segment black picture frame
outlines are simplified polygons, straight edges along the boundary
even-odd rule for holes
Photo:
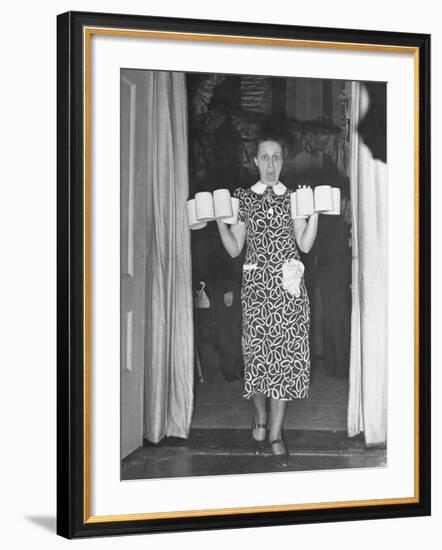
[[[57,534],[69,538],[211,529],[236,528],[430,515],[430,321],[431,315],[430,282],[431,243],[430,228],[430,35],[420,34],[262,24],[78,12],[68,12],[58,16],[57,25],[57,253],[57,484]],[[418,322],[418,389],[417,403],[419,435],[418,445],[417,496],[414,502],[389,504],[324,507],[313,509],[240,513],[223,513],[207,515],[162,517],[128,519],[115,517],[96,521],[89,513],[89,494],[84,479],[90,474],[85,453],[85,402],[90,398],[85,367],[88,334],[85,322],[85,291],[85,274],[88,269],[88,242],[85,236],[84,179],[85,154],[84,149],[84,31],[86,27],[159,31],[174,33],[200,33],[248,38],[258,37],[332,43],[411,48],[418,59],[418,123],[416,145],[418,149],[418,205],[418,257],[419,289],[416,297]]]

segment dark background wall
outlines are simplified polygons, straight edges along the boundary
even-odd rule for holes
[[[189,143],[190,191],[191,195],[200,190],[210,190],[222,187],[232,190],[239,186],[247,186],[257,180],[257,170],[253,163],[255,138],[263,130],[279,134],[285,139],[288,149],[288,154],[281,178],[288,187],[295,188],[297,184],[308,183],[314,185],[330,181],[332,175],[336,180],[333,184],[338,185],[337,173],[345,174],[348,144],[348,99],[345,82],[319,79],[277,78],[259,76],[188,73],[187,79],[189,110]]]
[[[189,116],[189,154],[190,196],[199,191],[226,188],[232,192],[237,187],[247,187],[256,182],[259,176],[254,161],[254,141],[261,131],[268,131],[284,138],[288,149],[280,179],[292,190],[302,184],[315,185],[326,184],[341,187],[344,209],[348,207],[349,189],[348,177],[350,141],[349,136],[350,82],[316,79],[278,78],[258,76],[190,73],[187,77]],[[321,216],[316,242],[310,253],[303,256],[306,283],[311,303],[311,357],[320,356],[325,362],[327,373],[333,376],[346,377],[348,370],[351,300],[350,285],[351,279],[350,216]],[[197,312],[197,336],[204,334],[203,363],[223,365],[222,346],[217,341],[222,320],[222,293],[233,289],[236,298],[233,307],[240,311],[239,296],[243,256],[233,260],[228,255],[221,244],[216,225],[210,222],[205,229],[192,232],[192,257],[194,290],[203,279],[214,309]],[[231,335],[229,345],[240,347],[240,317],[236,315],[238,325]],[[376,136],[376,130],[368,123],[368,136]],[[216,311],[216,303],[221,304],[221,311]],[[372,107],[380,108],[378,100]]]

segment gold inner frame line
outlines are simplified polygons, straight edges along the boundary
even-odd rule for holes
[[[253,37],[230,35],[126,29],[85,26],[83,30],[83,84],[84,103],[83,162],[84,176],[83,180],[84,244],[83,272],[84,295],[84,332],[84,364],[83,368],[84,386],[83,420],[84,424],[84,477],[83,498],[84,523],[94,523],[172,518],[201,517],[206,516],[268,512],[312,510],[400,504],[419,503],[419,302],[419,189],[419,48],[409,46],[383,45],[359,43]],[[414,389],[414,493],[412,497],[295,504],[178,511],[92,516],[90,512],[90,398],[91,394],[90,383],[90,210],[90,88],[91,81],[90,66],[90,43],[92,34],[131,37],[239,43],[310,48],[327,48],[376,52],[403,53],[413,53],[414,67],[414,252]]]

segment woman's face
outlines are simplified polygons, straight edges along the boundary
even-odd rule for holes
[[[254,160],[260,174],[260,180],[267,185],[275,185],[278,183],[281,170],[283,164],[282,151],[280,144],[274,141],[264,141],[259,144],[258,153]]]

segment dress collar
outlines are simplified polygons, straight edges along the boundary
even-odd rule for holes
[[[259,181],[252,186],[251,187],[252,191],[253,191],[258,194],[263,194],[267,187],[268,186],[261,181]],[[286,187],[283,183],[279,182],[276,185],[272,186],[273,191],[278,195],[283,195],[285,192],[287,188]]]

